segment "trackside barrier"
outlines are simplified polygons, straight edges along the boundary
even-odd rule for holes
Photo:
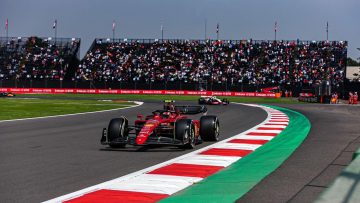
[[[46,88],[0,88],[0,92],[11,92],[17,94],[63,94],[67,93],[78,94],[132,94],[155,95],[187,95],[210,96],[229,96],[252,97],[259,97],[276,98],[280,98],[280,93],[267,93],[245,92],[233,92],[211,91],[193,91],[183,90],[185,91],[177,90],[137,90],[115,89],[68,89]]]
[[[360,202],[360,158],[359,153],[360,155],[360,148],[353,155],[353,160],[340,174],[330,186],[330,187],[323,192],[317,199],[314,203],[342,202]]]

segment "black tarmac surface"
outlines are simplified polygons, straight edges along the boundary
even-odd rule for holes
[[[192,150],[184,150],[173,147],[149,148],[129,146],[125,149],[111,150],[100,144],[102,128],[107,126],[110,119],[124,114],[131,122],[136,119],[137,113],[149,114],[154,110],[162,108],[162,103],[149,102],[139,107],[121,110],[100,113],[41,119],[6,122],[0,122],[0,202],[41,202],[125,175],[168,160],[189,152]],[[233,104],[228,106],[208,106],[209,115],[219,115],[221,128],[221,139],[225,139],[248,129],[263,121],[266,117],[266,113],[262,109]],[[205,142],[196,146],[195,150],[210,144]]]

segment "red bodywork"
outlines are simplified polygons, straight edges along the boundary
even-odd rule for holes
[[[187,119],[188,117],[179,113],[166,111],[161,113],[157,112],[150,116],[147,116],[145,119],[143,115],[138,115],[139,120],[135,120],[135,128],[137,136],[136,137],[136,144],[139,145],[144,145],[151,134],[156,133],[157,135],[161,135],[163,134],[169,136],[169,135],[174,136],[174,130],[175,122],[179,119]],[[199,120],[193,120],[193,122],[195,126],[195,137],[197,138],[199,135],[199,127],[200,125]]]

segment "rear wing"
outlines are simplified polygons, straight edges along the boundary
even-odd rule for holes
[[[207,112],[207,108],[204,106],[175,106],[175,111],[178,111],[183,114],[194,114],[205,113]]]
[[[204,106],[174,106],[174,108],[173,110],[167,109],[153,111],[153,113],[156,112],[160,113],[167,112],[177,112],[181,114],[194,114],[205,113],[207,112],[207,108]]]

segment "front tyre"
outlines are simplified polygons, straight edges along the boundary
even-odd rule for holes
[[[218,120],[217,116],[213,116],[209,115],[211,116],[202,116],[200,119],[200,135],[202,140],[207,141],[218,141],[219,139],[219,128],[220,130],[219,119]]]
[[[109,146],[112,148],[121,148],[125,147],[128,133],[128,120],[124,117],[120,117],[122,118],[115,118],[111,120],[108,126],[108,131],[107,133],[108,137],[108,141],[110,142]],[[116,143],[116,142],[120,142],[121,143]]]

